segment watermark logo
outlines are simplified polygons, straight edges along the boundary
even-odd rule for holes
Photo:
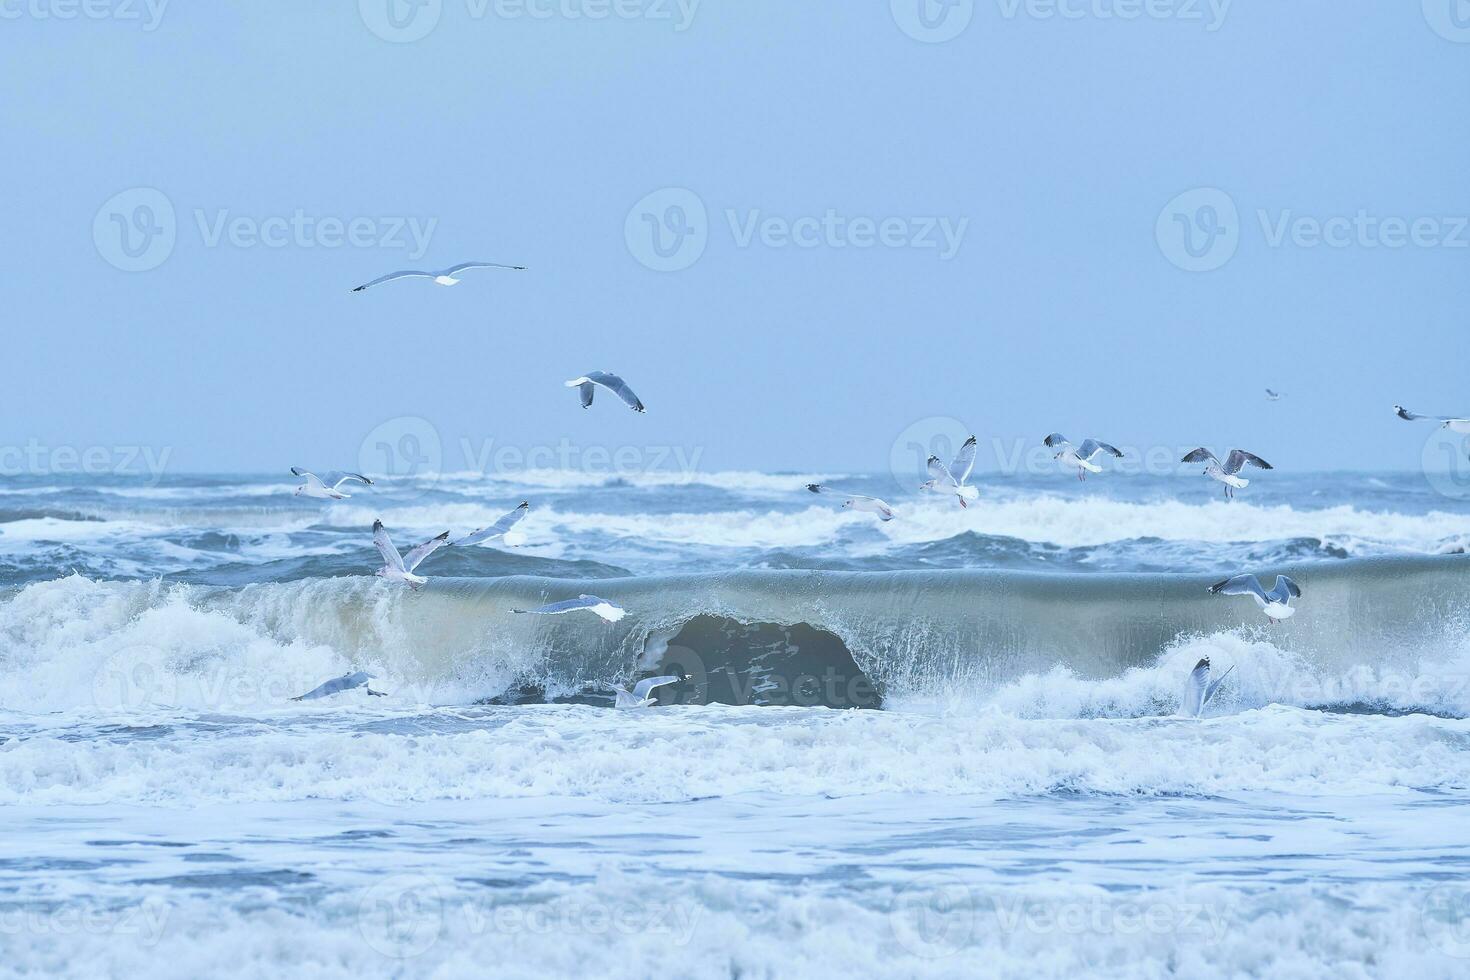
[[[1435,33],[1448,40],[1457,43],[1470,43],[1470,0],[1421,0],[1424,17]]]
[[[974,0],[890,0],[891,13],[896,24],[908,36],[920,42],[934,44],[942,43],[955,39],[969,27],[974,15]]]
[[[898,489],[913,492],[922,483],[928,480],[927,461],[930,456],[937,456],[948,466],[973,432],[957,419],[946,416],[931,416],[917,421],[908,426],[895,437],[890,450],[890,472]]]
[[[151,706],[166,706],[178,703],[177,677],[154,662],[158,652],[150,647],[140,645],[126,648],[116,653],[93,675],[93,702],[98,708],[133,710]]]
[[[411,43],[422,39],[434,30],[440,19],[442,11],[442,0],[358,0],[359,13],[363,22],[372,33],[381,39],[393,43]]]
[[[1173,198],[1158,215],[1155,231],[1157,243],[1163,255],[1178,268],[1191,272],[1205,272],[1219,269],[1233,258],[1240,243],[1240,225],[1237,207],[1231,196],[1219,189],[1205,187],[1186,191]]]
[[[414,480],[414,489],[420,494],[432,488],[442,468],[443,452],[440,434],[435,426],[427,420],[417,416],[403,416],[390,419],[377,426],[361,441],[359,452],[359,468],[362,473],[384,475],[402,480]]]
[[[1189,24],[1201,24],[1207,33],[1213,33],[1222,28],[1233,0],[997,0],[1003,18],[1013,20],[1022,15],[1029,19],[1041,21],[1057,20],[1068,21],[1092,20],[1101,21],[1171,20]]]
[[[438,882],[424,875],[394,875],[376,884],[365,892],[359,904],[358,915],[359,930],[370,947],[382,955],[396,959],[409,959],[424,954],[437,943],[444,929],[444,901]]]
[[[39,21],[70,21],[80,19],[95,21],[111,20],[126,23],[139,23],[143,32],[153,32],[160,25],[169,0],[0,0],[0,20],[18,20],[26,18]]]
[[[1421,920],[1426,937],[1433,946],[1449,956],[1457,958],[1470,958],[1470,889],[1463,885],[1445,884],[1432,889],[1426,896],[1421,907]]]
[[[100,256],[115,268],[127,272],[141,272],[156,268],[168,259],[174,248],[177,236],[176,214],[172,203],[165,194],[155,188],[135,187],[121,192],[106,201],[97,211],[93,223],[93,240]]]
[[[975,901],[970,889],[957,877],[942,873],[934,873],[918,877],[899,897],[890,923],[896,939],[909,951],[921,957],[936,959],[951,956],[973,943],[976,921]]]
[[[1434,427],[1424,444],[1421,455],[1422,471],[1434,491],[1447,498],[1463,500],[1470,497],[1470,435],[1456,433],[1447,427],[1440,425]]]
[[[647,268],[661,272],[674,272],[689,268],[702,256],[708,244],[709,230],[707,211],[702,198],[687,188],[668,187],[652,192],[637,202],[629,212],[625,221],[625,241],[632,256]]]

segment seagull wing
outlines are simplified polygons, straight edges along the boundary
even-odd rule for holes
[[[595,387],[591,380],[585,377],[564,382],[566,386],[578,389],[581,405],[585,409],[589,408],[593,403],[595,392]]]
[[[436,277],[436,273],[418,270],[403,270],[390,273],[356,287],[352,291],[362,291],[379,284],[404,278],[428,278],[432,279]]]
[[[949,468],[954,480],[958,484],[964,484],[972,472],[977,454],[977,439],[972,435],[965,442]]]
[[[517,508],[501,517],[491,526],[475,530],[457,541],[453,542],[454,546],[473,545],[497,537],[501,537],[523,519],[528,512],[529,506],[528,502],[522,502]]]
[[[1228,475],[1237,473],[1248,463],[1265,470],[1272,470],[1273,466],[1261,458],[1251,453],[1234,448],[1230,453],[1222,470]]]
[[[1470,422],[1470,418],[1423,415],[1411,412],[1398,405],[1394,406],[1395,412],[1398,417],[1407,421],[1461,422]]]
[[[646,411],[645,407],[638,397],[620,376],[605,372],[595,371],[588,374],[587,378],[594,383],[604,386],[616,394],[632,409],[637,412],[642,413]]]
[[[1090,460],[1100,452],[1106,452],[1114,457],[1119,458],[1123,456],[1122,452],[1109,444],[1090,438],[1083,442],[1078,452],[1079,457],[1085,460]]]
[[[1285,603],[1291,598],[1302,596],[1302,591],[1295,581],[1286,575],[1278,575],[1272,589],[1267,595],[1273,601]]]
[[[641,700],[648,698],[651,692],[656,688],[679,682],[683,678],[674,674],[643,679],[636,684],[631,692],[633,696]]]
[[[566,600],[548,604],[535,609],[527,610],[516,609],[512,612],[523,614],[546,615],[559,615],[578,610],[590,609],[604,601],[594,596],[584,596],[579,598]]]
[[[927,461],[927,470],[932,479],[943,485],[952,486],[956,485],[956,481],[952,473],[937,456],[931,455]]]
[[[1269,601],[1267,596],[1256,576],[1252,574],[1242,574],[1212,585],[1209,590],[1213,594],[1236,595],[1254,595],[1265,601]]]
[[[1194,450],[1187,454],[1180,462],[1186,463],[1213,462],[1218,464],[1218,460],[1212,452],[1202,447]]]
[[[1047,447],[1055,449],[1062,449],[1070,445],[1065,436],[1059,433],[1052,433],[1045,438],[1044,443]]]
[[[1210,669],[1209,658],[1202,658],[1189,674],[1180,713],[1192,717],[1198,717],[1205,702]]]
[[[414,571],[423,560],[439,548],[447,545],[449,532],[447,531],[413,548],[403,560],[406,568],[409,572]]]
[[[380,520],[376,520],[373,526],[373,542],[387,566],[394,568],[401,572],[406,570],[403,559],[392,542],[388,533]]]
[[[442,274],[452,276],[470,269],[491,268],[524,271],[526,267],[524,266],[485,262],[475,262],[471,261],[455,265],[445,270]]]
[[[290,472],[296,476],[305,479],[306,483],[305,485],[311,487],[325,489],[325,485],[321,479],[314,474],[299,467],[292,467]]]
[[[1203,700],[1201,703],[1201,707],[1208,704],[1224,681],[1234,671],[1234,665],[1231,665],[1225,672],[1206,686],[1203,693]]]
[[[332,485],[334,489],[339,488],[344,483],[351,482],[355,482],[365,485],[372,486],[372,480],[363,475],[355,473],[342,473],[334,472],[327,475],[327,479],[333,481]]]

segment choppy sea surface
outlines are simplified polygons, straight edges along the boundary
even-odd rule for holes
[[[968,509],[880,475],[731,473],[612,476],[543,471],[386,479],[337,503],[295,497],[290,476],[5,477],[0,489],[0,976],[598,976],[1461,977],[1470,963],[1470,503],[1438,493],[1420,474],[1264,474],[1230,503],[1199,475],[986,478]],[[370,524],[381,517],[400,546],[485,525],[524,500],[531,510],[511,541],[439,551],[419,569],[431,582],[417,593],[377,579]],[[1304,590],[1295,618],[1272,626],[1247,598],[1210,596],[1207,585],[1240,570],[1293,576]],[[511,610],[587,592],[622,604],[626,619],[517,617]],[[613,711],[608,685],[662,672],[687,676],[645,711]],[[1186,676],[1202,656],[1228,678],[1200,719],[1178,715]],[[801,489],[814,480],[889,499],[898,516],[888,524]],[[346,670],[370,670],[376,690],[299,703],[289,699]]]

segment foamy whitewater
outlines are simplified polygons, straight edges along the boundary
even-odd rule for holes
[[[1266,475],[1228,504],[1209,480],[1136,477],[991,479],[966,511],[891,478],[835,473],[610,476],[544,472],[386,480],[339,503],[293,498],[290,476],[6,479],[0,503],[0,976],[637,977],[1203,977],[1463,977],[1470,965],[1470,664],[1470,510],[1415,475]],[[485,525],[524,499],[532,506],[516,540],[431,555],[421,593],[376,579],[370,524],[381,517],[400,546]],[[1240,570],[1293,576],[1304,590],[1294,619],[1271,626],[1247,597],[1210,596],[1206,586]],[[1199,720],[1177,716],[1188,673],[1202,656],[1231,675]],[[515,616],[511,611],[588,592],[624,605],[627,618]],[[613,711],[609,686],[656,674],[686,675],[646,711]],[[816,480],[887,498],[898,514],[887,524],[801,490]],[[291,698],[352,669],[374,673],[373,688],[302,703]]]

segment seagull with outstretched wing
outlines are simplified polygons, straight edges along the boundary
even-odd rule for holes
[[[1211,680],[1211,667],[1209,658],[1205,657],[1199,660],[1188,678],[1184,695],[1181,701],[1180,714],[1189,717],[1198,718],[1225,680],[1234,669],[1233,665],[1217,678]]]
[[[405,583],[416,590],[426,583],[427,579],[413,573],[427,556],[447,544],[449,532],[445,532],[415,547],[405,556],[401,556],[381,521],[376,519],[373,526],[373,542],[384,561],[384,566],[374,574],[387,580]]]
[[[631,692],[619,685],[609,685],[615,694],[615,707],[626,709],[649,707],[657,703],[657,698],[650,696],[655,689],[689,679],[691,675],[667,675],[643,679],[637,682]]]
[[[1251,481],[1238,475],[1247,463],[1265,470],[1270,470],[1275,468],[1259,456],[1239,449],[1232,449],[1223,465],[1210,450],[1201,447],[1189,452],[1181,461],[1185,463],[1208,463],[1202,474],[1224,484],[1226,499],[1233,498],[1235,490],[1247,487]]]
[[[1427,421],[1440,423],[1440,426],[1458,434],[1470,434],[1470,419],[1462,417],[1420,415],[1409,411],[1401,406],[1394,405],[1395,414],[1400,418],[1407,421]]]
[[[819,484],[808,484],[805,489],[815,494],[832,494],[844,497],[843,509],[849,509],[877,514],[884,523],[895,518],[892,508],[884,501],[875,497],[851,493]]]
[[[1264,590],[1258,578],[1252,574],[1239,574],[1226,580],[1213,584],[1209,590],[1211,594],[1236,595],[1250,595],[1273,624],[1292,617],[1297,612],[1296,608],[1290,605],[1292,599],[1302,596],[1302,591],[1294,580],[1284,575],[1278,575],[1271,591]]]
[[[378,278],[353,288],[352,292],[359,292],[387,282],[408,278],[424,278],[429,279],[442,286],[451,286],[460,283],[459,275],[467,270],[491,268],[520,271],[524,271],[527,267],[497,263],[472,261],[458,264],[443,270],[434,271],[414,270],[403,270],[389,273]]]
[[[596,386],[602,386],[615,394],[634,411],[642,414],[646,411],[645,406],[624,380],[618,375],[601,371],[592,371],[585,375],[565,382],[565,387],[578,388],[581,404],[584,409],[590,408],[593,403]]]
[[[528,513],[529,503],[524,501],[520,505],[497,520],[493,525],[475,530],[450,543],[456,547],[476,544],[497,538],[501,538],[505,544],[513,545],[510,536],[514,528]]]
[[[919,486],[919,490],[954,495],[962,507],[968,507],[967,501],[978,498],[979,493],[977,488],[966,483],[972,473],[977,453],[977,439],[972,435],[965,442],[952,462],[947,465],[936,455],[929,456],[925,464],[931,479]]]
[[[345,483],[353,482],[368,486],[372,486],[372,480],[362,474],[329,472],[325,479],[299,467],[292,467],[290,473],[306,481],[294,491],[294,495],[336,500],[348,499],[351,495],[341,492],[340,487]]]
[[[315,700],[362,687],[372,696],[386,696],[386,693],[372,690],[369,683],[376,676],[366,672],[359,671],[346,674],[325,682],[303,695],[291,698],[292,701]]]
[[[1065,467],[1076,468],[1079,481],[1085,480],[1088,472],[1097,473],[1102,471],[1101,467],[1091,461],[1103,452],[1115,458],[1121,458],[1125,455],[1112,445],[1092,438],[1084,440],[1080,447],[1074,447],[1061,433],[1052,433],[1043,441],[1047,447],[1056,450],[1054,457]]]
[[[576,598],[548,604],[535,609],[512,609],[513,613],[545,616],[560,615],[580,611],[592,612],[610,624],[615,623],[626,615],[626,611],[621,607],[607,600],[591,595],[583,594]]]

